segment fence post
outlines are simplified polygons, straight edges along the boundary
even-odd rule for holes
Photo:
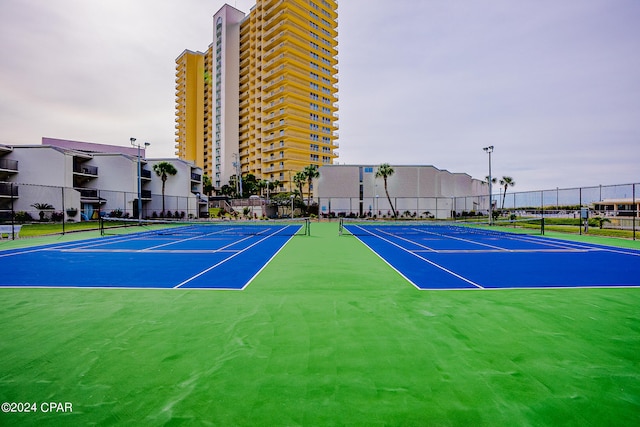
[[[66,234],[65,233],[66,214],[65,205],[65,200],[64,187],[61,187],[62,207],[62,235]]]
[[[636,202],[636,194],[635,190],[636,186],[635,182],[632,186],[632,201],[634,209],[633,217],[632,222],[633,236],[633,240],[636,240],[636,222],[638,215],[638,206]]]
[[[582,209],[582,189],[580,186],[579,191],[579,206],[581,212]],[[582,216],[580,212],[579,228],[579,235],[582,235]]]
[[[9,186],[11,205],[11,212],[12,240],[15,240],[15,217],[14,204],[13,183],[10,183]]]
[[[543,222],[544,220],[544,190],[542,190],[541,193],[541,218]]]

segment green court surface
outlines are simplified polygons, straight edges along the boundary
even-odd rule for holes
[[[418,291],[354,237],[338,236],[336,223],[312,223],[312,236],[294,238],[244,291],[47,289],[0,289],[0,402],[36,402],[36,413],[0,413],[0,425],[106,425],[323,426],[623,426],[640,425],[640,288],[467,291]],[[51,412],[48,402],[71,403],[73,412]]]

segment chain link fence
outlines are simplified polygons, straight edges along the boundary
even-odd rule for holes
[[[614,185],[517,192],[510,188],[505,191],[503,187],[491,197],[492,208],[496,215],[507,217],[544,217],[551,224],[556,223],[576,226],[575,231],[582,232],[583,220],[592,218],[586,223],[609,229],[630,230],[635,240],[640,217],[640,183]],[[489,215],[489,195],[482,196],[446,197],[390,197],[390,201],[386,196],[376,197],[350,198],[346,197],[322,198],[318,200],[320,215],[325,218],[340,217],[367,218],[392,218],[394,208],[399,218],[434,219],[440,220]]]
[[[45,230],[42,234],[52,234],[70,232],[76,230],[99,230],[98,219],[105,216],[128,218],[138,218],[138,193],[81,188],[73,188],[4,182],[0,182],[0,238],[14,238],[28,235],[26,229],[16,232],[26,225],[36,225]],[[175,218],[179,219],[198,218],[202,211],[206,212],[206,203],[199,200],[196,195],[184,196],[153,194],[149,191],[143,190],[141,194],[142,205],[141,218],[147,219],[158,218]]]
[[[391,197],[391,204],[386,196],[362,198],[322,198],[318,200],[319,217],[393,218],[393,208],[399,218],[446,219],[488,215],[490,199],[494,210],[499,216],[544,217],[548,223],[557,222],[578,225],[577,230],[582,233],[582,217],[588,215],[601,228],[631,231],[634,239],[639,225],[640,207],[639,195],[640,183],[603,186],[570,188],[520,192],[502,188],[489,199],[489,194],[482,196],[440,197],[425,198]],[[31,224],[60,224],[59,228],[51,233],[63,233],[78,229],[98,229],[98,219],[103,216],[138,218],[138,193],[81,188],[69,188],[4,182],[0,182],[0,238],[15,238],[15,228],[6,228]],[[194,196],[164,196],[143,190],[141,194],[142,206],[141,217],[145,219],[160,218],[197,218],[207,211],[207,204]],[[246,206],[241,203],[234,210]],[[255,201],[246,201],[247,206]]]

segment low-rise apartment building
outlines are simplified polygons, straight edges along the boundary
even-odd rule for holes
[[[387,180],[388,199],[384,185],[384,179],[376,176],[378,165],[324,165],[319,170],[319,177],[313,184],[314,201],[318,203],[320,215],[362,216],[392,217],[392,210],[389,198],[398,215],[443,219],[466,213],[488,212],[488,186],[482,181],[475,179],[465,173],[454,173],[431,166],[412,165],[402,166],[393,166],[394,172]]]
[[[0,218],[10,218],[11,212],[27,212],[36,220],[42,210],[47,217],[64,215],[65,220],[87,220],[113,214],[138,218],[138,191],[140,191],[143,218],[162,216],[162,181],[152,168],[158,163],[169,162],[178,172],[167,179],[164,196],[165,214],[196,217],[206,211],[206,200],[202,200],[202,169],[189,162],[178,159],[147,159],[144,149],[133,148],[48,138],[43,138],[41,145],[0,145]]]

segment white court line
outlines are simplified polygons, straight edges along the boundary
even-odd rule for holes
[[[238,251],[231,249],[222,249],[201,249],[187,250],[181,249],[169,250],[171,249],[163,250],[155,250],[147,253],[160,254],[166,253],[177,254],[212,254],[222,252],[227,252],[232,253]],[[60,252],[87,253],[105,253],[103,254],[112,253],[145,253],[145,250],[137,249],[64,249]]]
[[[427,250],[428,251],[436,252],[438,251],[432,248],[421,244],[409,239],[404,238],[400,236],[390,233],[378,228],[375,229],[375,230],[382,233],[386,234],[415,245],[423,248]]]
[[[273,255],[259,270],[259,271],[254,274],[240,290],[245,290],[245,289],[271,262],[284,248],[289,241],[293,239],[294,235],[291,235],[290,237]]]
[[[381,236],[371,232],[359,226],[356,226],[359,228],[375,237],[376,237],[416,257],[441,270],[455,277],[480,289],[484,289],[484,287],[454,272],[417,254],[412,251],[401,246]],[[358,238],[362,243],[384,260],[385,259],[368,245]],[[420,289],[424,289],[417,286],[412,282],[410,281],[416,288]],[[386,260],[384,261],[390,265]],[[393,268],[399,272],[395,267]],[[401,275],[406,278],[402,273]]]
[[[567,249],[559,248],[557,249],[537,249],[501,250],[481,249],[473,250],[475,249],[463,250],[438,250],[433,252],[440,254],[471,254],[494,253],[498,253],[502,254],[507,253],[581,253],[594,252],[594,249]],[[430,251],[417,250],[414,252],[431,253]]]
[[[151,247],[140,250],[140,252],[152,252],[150,251],[156,252],[155,249],[167,246],[192,240],[202,238],[209,236],[213,234],[219,234],[219,232],[214,233],[210,233],[205,235],[197,236],[185,239],[181,239],[174,242],[171,242]],[[237,240],[216,250],[216,251],[220,251],[224,250],[229,247],[237,244],[249,239],[254,236],[249,235],[239,240]]]
[[[97,243],[98,239],[103,239],[101,238],[92,238],[73,242],[67,242],[64,244],[57,246],[53,246],[54,244],[44,246],[37,246],[35,249],[19,250],[19,248],[17,252],[13,252],[2,254],[0,254],[0,258],[5,257],[11,256],[31,253],[43,251],[53,251],[58,250],[60,251],[71,250],[72,247],[77,246],[81,247],[89,242],[93,241]],[[94,246],[98,246],[112,243],[115,241],[126,240],[124,236],[114,236],[112,237],[107,237],[108,242],[102,243],[95,245],[85,246],[88,248]]]
[[[241,250],[226,258],[212,266],[194,275],[173,287],[175,289],[179,288],[201,276],[214,269],[222,264],[239,255],[262,242],[286,229],[286,228],[290,227],[289,225],[283,228],[282,228],[271,234],[267,235],[258,241]]]
[[[202,239],[211,236],[216,235],[220,235],[228,230],[232,230],[232,228],[227,228],[222,230],[218,230],[214,232],[203,234],[199,234],[188,238],[180,239],[159,245],[153,246],[140,251],[151,251],[162,247],[176,244],[196,239]],[[242,242],[242,241],[246,240],[251,237],[250,234],[249,236],[235,242],[233,244]],[[256,234],[257,235],[262,234],[265,230],[261,232]],[[232,245],[228,245],[222,248],[224,248]]]
[[[419,229],[415,228],[413,229],[424,234],[434,235],[450,239],[461,241],[472,244],[491,248],[503,251],[509,251],[508,249],[501,247],[475,241],[467,239],[456,237],[445,234],[437,233]]]

